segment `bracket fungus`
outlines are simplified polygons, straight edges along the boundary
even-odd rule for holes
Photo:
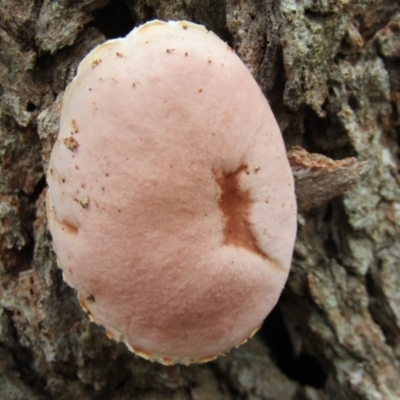
[[[164,364],[206,362],[242,343],[256,331],[276,303],[288,275],[296,231],[296,205],[293,180],[279,128],[264,96],[250,73],[232,49],[202,26],[185,21],[169,22],[153,21],[135,29],[125,38],[109,41],[92,50],[81,63],[76,76],[65,92],[62,109],[59,135],[52,152],[48,173],[47,213],[55,252],[66,282],[77,290],[80,303],[93,321],[104,326],[109,337],[122,341],[138,355]]]

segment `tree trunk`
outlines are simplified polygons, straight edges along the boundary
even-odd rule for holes
[[[400,4],[392,0],[94,0],[0,0],[0,398],[6,400],[181,399],[196,400],[249,399],[312,400],[339,399],[391,400],[400,398],[400,188],[399,162],[400,130]],[[299,201],[298,234],[291,273],[279,303],[254,339],[213,362],[201,365],[164,367],[139,358],[105,336],[104,329],[90,322],[76,300],[76,293],[64,283],[53,254],[45,216],[46,168],[56,134],[63,91],[75,74],[78,63],[94,47],[109,38],[124,36],[134,27],[154,18],[165,20],[184,19],[203,24],[232,46],[253,74],[269,100],[282,131],[288,150],[294,146],[338,160],[356,157],[337,162],[296,149],[289,152]],[[344,194],[334,199],[357,180],[362,169],[362,178]]]

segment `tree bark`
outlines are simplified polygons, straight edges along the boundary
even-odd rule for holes
[[[311,400],[342,399],[385,400],[400,399],[400,167],[400,4],[392,0],[87,0],[0,0],[0,398],[6,400],[181,399],[196,400],[249,399]],[[130,353],[125,346],[107,339],[102,328],[90,322],[76,300],[76,293],[63,282],[51,246],[45,215],[46,170],[51,149],[56,137],[63,90],[73,77],[81,59],[94,47],[107,39],[123,36],[135,27],[153,18],[190,20],[204,25],[225,40],[241,57],[268,98],[283,133],[292,167],[299,201],[298,232],[291,273],[282,297],[258,334],[245,345],[209,364],[167,367],[145,361]]]

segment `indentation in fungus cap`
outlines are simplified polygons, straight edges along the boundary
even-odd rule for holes
[[[296,229],[296,209],[293,180],[279,129],[267,102],[247,69],[234,52],[214,34],[194,23],[153,21],[134,30],[126,38],[109,41],[94,49],[80,64],[77,75],[66,91],[63,103],[59,136],[52,152],[48,176],[48,217],[55,250],[66,281],[77,290],[80,301],[95,322],[105,326],[109,337],[123,341],[138,355],[167,364],[208,361],[244,341],[253,334],[276,303],[288,275]]]

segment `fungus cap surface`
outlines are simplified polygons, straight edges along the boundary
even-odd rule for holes
[[[138,355],[167,364],[207,361],[243,342],[256,331],[276,303],[288,275],[296,230],[296,208],[293,180],[280,131],[268,104],[254,79],[235,53],[214,34],[194,23],[153,21],[133,30],[126,38],[109,41],[95,48],[80,64],[77,75],[66,91],[63,103],[59,135],[52,152],[48,173],[47,211],[54,248],[66,282],[77,290],[81,304],[95,322],[105,326],[108,336],[124,342]]]

